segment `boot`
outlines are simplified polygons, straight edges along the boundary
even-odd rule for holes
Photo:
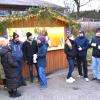
[[[24,80],[21,85],[23,86],[27,86],[26,82]]]
[[[15,98],[16,97],[20,97],[21,95],[17,90],[16,88],[16,90],[12,89],[9,91],[8,92],[10,97]]]

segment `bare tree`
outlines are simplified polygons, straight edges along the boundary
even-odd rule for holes
[[[91,1],[93,0],[72,0],[72,3],[71,0],[70,1],[68,0],[64,0],[64,4],[66,8],[66,6],[69,7],[70,11],[70,13],[73,13],[75,10],[75,4],[76,6],[77,14],[76,15],[77,20],[79,18],[80,10],[81,7],[86,5]],[[70,2],[70,3],[69,4],[69,2]],[[82,3],[83,2],[85,3]]]
[[[83,4],[81,4],[81,0],[74,0],[75,3],[77,8],[77,18],[79,18],[80,9],[81,7],[86,5],[91,1],[93,0],[88,0]]]

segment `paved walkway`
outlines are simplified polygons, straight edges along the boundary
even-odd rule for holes
[[[48,76],[48,88],[44,90],[41,90],[39,85],[36,81],[32,84],[28,82],[28,85],[26,87],[22,87],[18,90],[21,91],[22,95],[21,97],[14,99],[15,100],[100,100],[100,83],[96,82],[98,81],[94,81],[84,82],[86,81],[82,78],[78,78],[76,77],[77,75],[77,71],[74,71],[74,76],[76,79],[76,80],[73,84],[69,84],[65,82],[66,76],[66,70],[60,70],[62,71],[58,71]],[[0,88],[0,100],[14,100],[11,98],[9,98],[7,91],[2,88]],[[91,71],[89,67],[89,78],[92,79]]]

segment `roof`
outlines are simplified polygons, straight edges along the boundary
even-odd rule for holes
[[[59,6],[55,4],[45,1],[41,0],[0,0],[0,5],[5,5],[18,6],[43,6],[57,8],[64,8],[61,6]],[[8,3],[8,1],[9,1],[9,2]]]

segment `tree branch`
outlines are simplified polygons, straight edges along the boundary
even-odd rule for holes
[[[74,0],[74,1],[78,6],[80,2],[78,0]]]
[[[91,1],[93,0],[88,0],[87,2],[79,6],[81,7],[85,5]]]

